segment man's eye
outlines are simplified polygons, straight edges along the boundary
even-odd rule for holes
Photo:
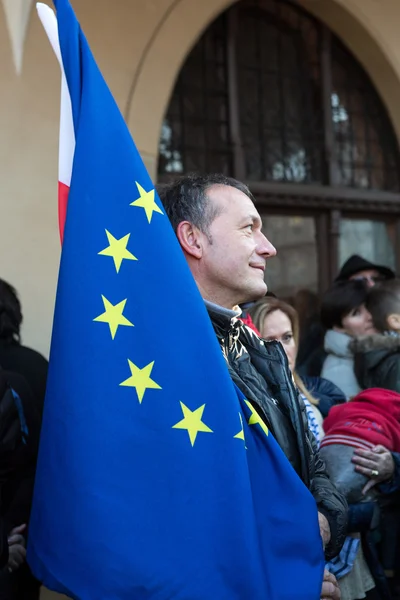
[[[252,224],[247,224],[245,228],[250,230],[251,232],[253,229],[254,225]]]

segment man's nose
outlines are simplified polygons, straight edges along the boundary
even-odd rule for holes
[[[273,257],[277,254],[277,250],[276,249],[262,232],[260,235],[260,240],[257,249],[257,253],[266,257],[267,258]]]

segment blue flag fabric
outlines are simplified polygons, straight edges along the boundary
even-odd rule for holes
[[[47,587],[81,600],[171,600],[317,600],[320,596],[323,567],[323,555],[315,502],[286,459],[257,413],[232,383],[204,305],[163,208],[118,109],[98,69],[68,0],[56,1],[62,57],[72,101],[76,146],[55,309],[48,383],[27,558],[35,574]]]

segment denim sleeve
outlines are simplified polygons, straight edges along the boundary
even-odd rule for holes
[[[395,469],[392,477],[389,481],[381,483],[378,487],[379,492],[384,495],[388,495],[393,494],[400,491],[400,454],[392,452],[392,456],[395,464]]]

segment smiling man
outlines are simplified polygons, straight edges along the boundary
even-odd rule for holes
[[[263,274],[268,260],[276,255],[276,249],[263,233],[261,219],[248,188],[240,182],[222,175],[191,175],[183,177],[159,190],[160,196],[204,301],[225,358],[232,379],[260,414],[301,479],[313,495],[318,508],[321,533],[327,558],[335,557],[340,550],[346,533],[347,509],[346,502],[330,482],[308,426],[304,405],[300,401],[289,370],[285,353],[278,342],[265,343],[238,319],[240,312],[238,304],[255,301],[264,296],[267,290]],[[332,586],[332,594],[324,590],[325,597],[335,597],[336,589]]]
[[[267,289],[264,280],[264,274],[267,259],[276,255],[276,250],[261,231],[261,219],[251,199],[244,191],[245,187],[234,187],[229,185],[215,184],[202,192],[196,189],[196,212],[191,221],[183,220],[175,224],[177,234],[196,282],[204,299],[229,309],[240,303],[263,296]],[[200,214],[203,201],[204,215],[204,222]]]

